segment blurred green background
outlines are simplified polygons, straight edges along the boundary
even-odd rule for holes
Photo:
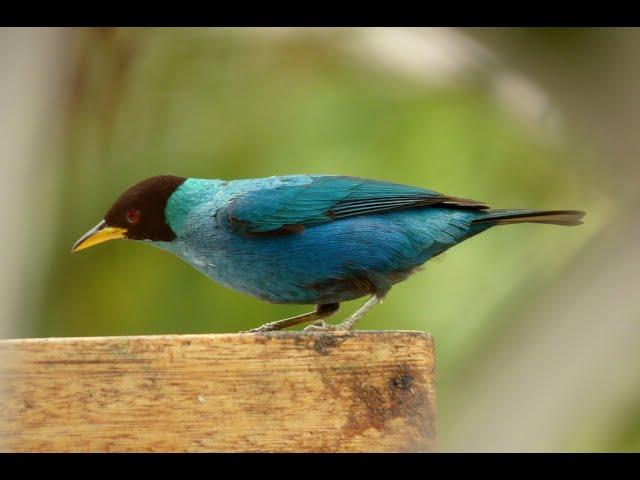
[[[222,288],[171,255],[134,242],[114,242],[71,256],[71,243],[98,221],[119,194],[134,183],[156,174],[229,179],[300,173],[353,175],[399,182],[484,201],[497,208],[559,208],[587,210],[586,224],[578,228],[525,225],[496,229],[461,244],[400,285],[360,324],[362,329],[414,329],[432,332],[436,339],[441,448],[449,450],[640,450],[640,388],[635,344],[625,346],[618,342],[638,335],[638,310],[631,306],[621,316],[600,302],[608,318],[580,301],[610,294],[614,305],[621,292],[610,280],[607,292],[594,285],[605,267],[588,261],[624,250],[611,239],[603,240],[636,191],[624,151],[614,136],[627,131],[616,127],[615,97],[604,90],[624,75],[610,55],[620,32],[598,30],[306,29],[78,29],[1,31],[0,60],[17,63],[11,74],[3,67],[2,98],[17,112],[31,111],[32,119],[3,119],[7,144],[23,142],[22,156],[5,154],[5,183],[6,231],[22,233],[5,237],[3,254],[14,270],[5,270],[6,296],[16,307],[6,313],[4,337],[74,336],[232,332],[310,310],[307,306],[274,305]],[[622,285],[630,297],[638,291],[633,271]],[[588,108],[585,103],[608,109],[610,118]],[[340,315],[349,314],[362,300],[344,305]],[[617,78],[598,78],[605,66]],[[602,352],[585,342],[597,336]],[[590,366],[624,369],[616,374]],[[591,327],[609,325],[604,333]]]

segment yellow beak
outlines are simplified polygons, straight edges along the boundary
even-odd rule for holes
[[[127,230],[126,228],[107,226],[104,220],[97,225],[82,236],[72,247],[71,251],[72,253],[110,240],[119,239],[125,237]]]

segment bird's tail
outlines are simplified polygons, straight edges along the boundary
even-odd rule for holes
[[[536,223],[569,226],[579,225],[583,223],[581,220],[585,212],[574,210],[548,210],[544,211],[528,210],[485,210],[483,216],[472,221],[472,224],[478,224],[499,225],[521,223]]]

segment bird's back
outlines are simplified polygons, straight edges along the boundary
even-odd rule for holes
[[[194,181],[186,185],[193,203],[193,196],[201,197],[200,204],[192,209],[189,221],[181,223],[190,226],[169,249],[215,280],[231,288],[277,303],[336,303],[357,298],[378,290],[387,290],[392,284],[402,280],[428,259],[460,241],[468,232],[470,219],[476,216],[475,209],[421,207],[383,211],[322,220],[324,198],[336,198],[336,192],[344,188],[344,177],[289,176],[282,178],[232,181],[224,184],[208,184],[206,180]],[[228,220],[248,208],[252,218],[273,226],[271,231],[246,233],[238,229],[247,227],[246,220]],[[296,215],[306,221],[306,225],[298,230],[293,229],[288,219]],[[306,188],[320,178],[323,183],[311,196]],[[249,208],[242,201],[247,194],[262,197],[251,201]],[[282,222],[293,230],[283,232]]]

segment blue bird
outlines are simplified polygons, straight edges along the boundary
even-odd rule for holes
[[[406,279],[430,259],[459,243],[494,226],[526,222],[561,225],[579,225],[585,212],[570,210],[541,211],[531,210],[493,210],[482,202],[446,195],[430,190],[381,181],[344,176],[292,175],[230,181],[162,175],[148,178],[124,192],[108,211],[101,222],[79,239],[71,249],[77,251],[108,240],[123,238],[143,241],[174,254],[212,279],[228,287],[273,303],[317,305],[314,312],[265,324],[250,331],[257,332],[277,330],[299,324],[316,322],[306,327],[312,330],[351,330],[364,315],[384,298],[393,285]],[[337,325],[329,325],[324,320],[336,312],[340,303],[368,295],[369,299],[353,314]]]

